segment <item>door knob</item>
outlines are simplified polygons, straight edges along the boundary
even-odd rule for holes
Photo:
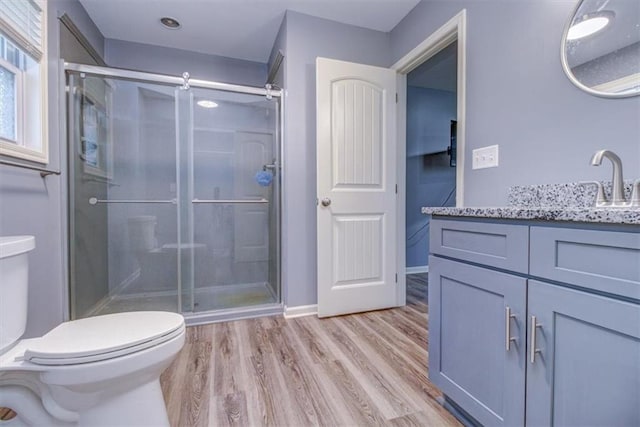
[[[323,198],[321,202],[322,206],[327,207],[331,204],[331,199],[327,198]]]

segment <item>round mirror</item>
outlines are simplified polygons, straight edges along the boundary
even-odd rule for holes
[[[626,97],[640,94],[640,0],[581,0],[565,29],[562,41],[562,64],[567,75],[576,86],[592,94],[607,97]]]

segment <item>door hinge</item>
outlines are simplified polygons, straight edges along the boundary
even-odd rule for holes
[[[395,100],[397,104],[399,101],[399,96],[397,92],[395,95]]]
[[[395,193],[398,194],[398,184],[396,184],[395,187]]]
[[[395,283],[399,282],[398,281],[398,275],[396,272],[395,277]]]

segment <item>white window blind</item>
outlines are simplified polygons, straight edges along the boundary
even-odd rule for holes
[[[43,53],[42,30],[42,9],[35,0],[0,0],[0,30],[3,32],[38,61],[41,59]]]

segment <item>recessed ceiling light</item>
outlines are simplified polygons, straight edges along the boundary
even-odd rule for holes
[[[180,28],[181,25],[177,19],[169,17],[163,17],[159,19],[163,26],[170,29],[176,29]]]
[[[214,108],[218,107],[218,104],[216,102],[209,100],[199,100],[198,102],[197,100],[197,105],[204,108]]]
[[[600,12],[593,15],[587,15],[579,22],[570,27],[567,34],[567,40],[577,40],[589,36],[598,32],[605,28],[610,22],[614,15],[612,12]]]

